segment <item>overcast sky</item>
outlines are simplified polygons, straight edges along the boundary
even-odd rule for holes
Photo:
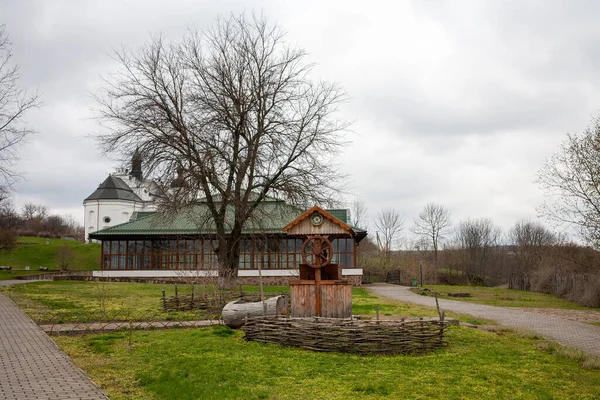
[[[83,220],[83,202],[118,164],[102,156],[91,136],[101,129],[91,117],[94,103],[90,96],[101,86],[101,76],[115,70],[110,49],[124,45],[135,49],[157,31],[177,40],[192,26],[203,29],[211,25],[217,16],[256,10],[288,32],[288,41],[306,49],[318,65],[313,76],[342,84],[352,98],[342,111],[354,124],[340,170],[349,175],[350,191],[364,200],[373,219],[383,207],[397,208],[408,227],[425,204],[432,201],[449,207],[454,222],[467,218],[490,217],[505,230],[520,218],[536,218],[536,208],[543,200],[543,194],[534,183],[536,172],[568,133],[581,132],[600,110],[600,2],[594,1],[301,1],[86,1],[0,0],[0,24],[5,24],[13,45],[14,58],[22,67],[22,86],[40,90],[44,107],[29,114],[29,124],[38,131],[22,149],[22,160],[18,167],[27,178],[16,186],[15,202],[18,207],[27,202],[45,204],[53,211]]]

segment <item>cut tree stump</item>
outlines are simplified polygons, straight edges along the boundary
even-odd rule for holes
[[[256,302],[247,302],[243,300],[238,300],[227,303],[222,310],[222,317],[225,324],[231,328],[236,329],[242,327],[245,323],[245,319],[249,317],[254,317],[263,316],[264,310],[262,301]],[[284,295],[280,295],[265,300],[266,306],[266,316],[275,316],[282,315],[285,311],[287,307],[287,302]]]

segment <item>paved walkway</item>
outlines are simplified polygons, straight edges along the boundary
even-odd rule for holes
[[[503,325],[525,328],[535,332],[548,339],[553,340],[563,345],[579,349],[591,355],[600,356],[600,327],[546,315],[503,307],[498,307],[444,299],[439,299],[440,307],[445,310],[472,315],[481,318],[493,320]],[[396,300],[428,306],[435,307],[435,299],[431,297],[418,295],[410,291],[408,287],[386,284],[374,284],[365,287],[375,294]]]
[[[10,280],[0,280],[0,287],[5,286],[7,286],[17,284],[21,284],[34,282],[38,282],[40,280],[20,280],[12,279]]]
[[[81,369],[74,364],[70,357],[60,350],[44,332],[11,301],[0,294],[0,399],[12,400],[17,399],[109,399]],[[0,281],[0,286],[6,286],[10,281]]]

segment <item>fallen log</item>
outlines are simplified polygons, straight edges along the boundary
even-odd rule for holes
[[[236,329],[243,326],[246,318],[251,317],[264,316],[264,309],[262,301],[256,302],[249,302],[242,300],[238,300],[227,303],[222,310],[222,317],[225,324],[231,328]],[[285,311],[287,307],[287,302],[284,295],[279,295],[265,300],[266,308],[266,316],[275,316],[282,315]]]

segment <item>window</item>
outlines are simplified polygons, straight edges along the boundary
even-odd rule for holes
[[[111,218],[109,216],[105,216],[103,219],[104,223],[109,223],[111,222]]]
[[[332,262],[341,266],[351,268],[355,267],[354,262],[355,244],[353,239],[343,238],[332,240],[333,250],[334,248],[334,254],[332,258]]]

